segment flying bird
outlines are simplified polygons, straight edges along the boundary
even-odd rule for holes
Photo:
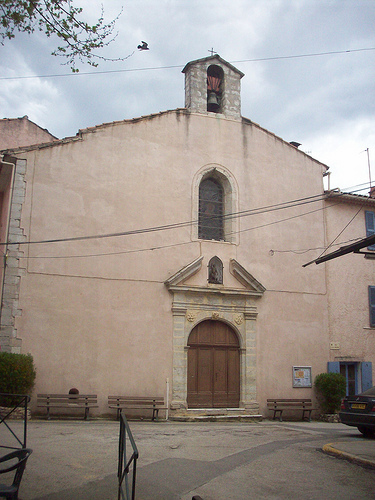
[[[141,50],[149,50],[148,43],[147,43],[144,41],[140,42],[142,43],[142,45],[138,45],[138,47],[137,48]]]

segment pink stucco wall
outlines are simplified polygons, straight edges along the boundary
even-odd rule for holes
[[[0,119],[0,150],[10,149],[42,143],[56,140],[56,138],[45,129],[40,127],[28,119],[25,115],[24,117],[11,119],[8,118]]]
[[[322,213],[323,201],[318,199],[313,206],[298,206],[241,217],[238,223],[238,238],[233,242],[199,242],[189,226],[169,230],[99,239],[28,245],[21,263],[24,268],[19,304],[23,314],[15,320],[18,335],[22,340],[22,351],[33,353],[37,369],[36,392],[66,392],[72,387],[78,387],[82,393],[98,392],[102,412],[106,411],[106,396],[112,393],[165,394],[167,379],[172,381],[172,298],[164,284],[165,280],[201,255],[207,260],[216,254],[224,263],[225,287],[242,287],[228,271],[230,259],[238,260],[267,290],[257,301],[256,340],[256,397],[265,416],[267,398],[313,396],[313,389],[292,389],[292,369],[293,365],[312,366],[313,375],[325,370],[329,352],[326,272],[324,267],[301,268],[307,254],[299,254],[298,250],[325,246],[326,239]],[[238,187],[237,211],[241,212],[322,194],[324,166],[257,125],[213,116],[174,111],[148,118],[111,124],[83,132],[80,137],[37,151],[18,153],[27,160],[26,195],[21,222],[27,239],[35,241],[125,232],[191,220],[194,211],[193,180],[200,169],[210,164],[220,166],[230,172]],[[201,271],[187,281],[186,285],[208,287],[204,265]]]

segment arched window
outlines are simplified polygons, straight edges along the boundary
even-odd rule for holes
[[[193,240],[200,239],[238,244],[239,240],[239,218],[231,215],[238,213],[238,187],[234,178],[230,172],[220,164],[207,164],[198,171],[194,177],[192,187],[192,220],[197,222],[192,225],[192,236]]]
[[[221,260],[216,256],[212,258],[211,258],[208,265],[208,282],[214,284],[223,284],[223,264]]]
[[[219,181],[214,178],[210,177],[205,179],[200,183],[199,192],[199,211],[198,236],[200,239],[213,240],[219,241],[224,239],[224,221],[223,217],[224,213],[224,191]]]

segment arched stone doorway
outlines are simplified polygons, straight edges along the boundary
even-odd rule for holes
[[[188,408],[238,408],[240,401],[240,349],[238,337],[232,328],[224,322],[213,320],[207,320],[197,324],[190,334],[188,342],[187,391],[187,400]]]

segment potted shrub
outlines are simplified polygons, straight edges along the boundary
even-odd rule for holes
[[[338,373],[322,373],[317,375],[314,382],[314,386],[316,390],[319,403],[327,419],[327,415],[336,415],[340,408],[341,400],[346,394],[346,380],[344,376]],[[328,418],[328,420],[335,420],[335,418]]]

